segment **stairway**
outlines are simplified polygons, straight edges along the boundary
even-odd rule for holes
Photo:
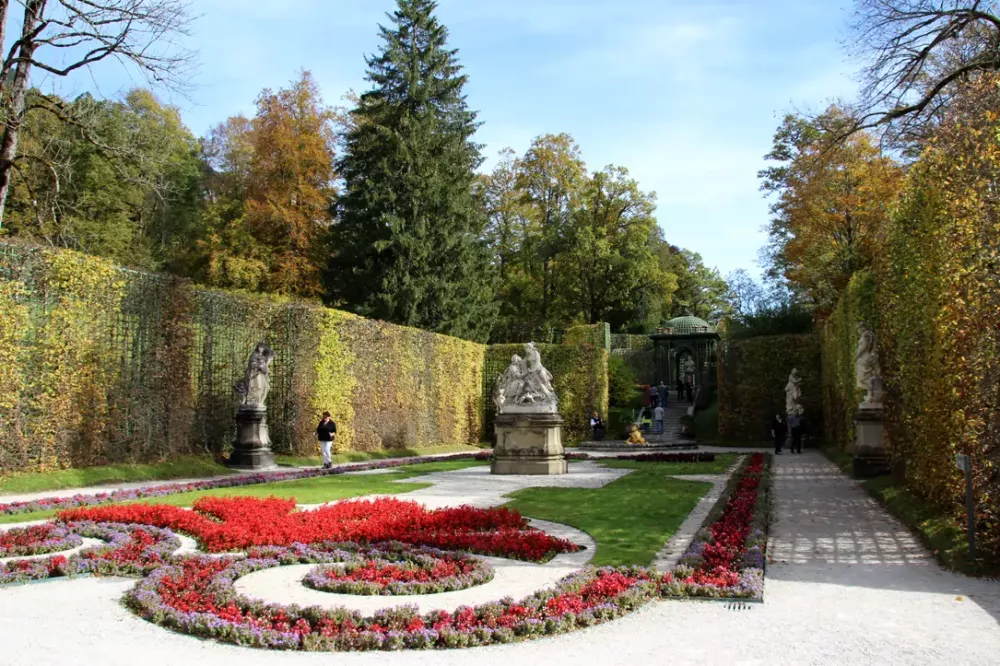
[[[664,430],[662,434],[649,433],[644,435],[648,443],[671,443],[684,444],[693,442],[693,438],[681,436],[681,420],[688,412],[689,404],[685,401],[678,401],[674,399],[668,399],[664,415]]]

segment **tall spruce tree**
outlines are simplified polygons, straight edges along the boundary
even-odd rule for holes
[[[469,110],[462,90],[466,82],[454,50],[446,49],[447,30],[433,15],[437,3],[430,0],[398,0],[391,27],[379,26],[384,43],[379,54],[366,59],[372,89],[362,95],[349,120],[345,136],[346,151],[338,166],[345,185],[338,203],[338,219],[331,232],[332,252],[327,286],[334,302],[359,314],[475,340],[487,340],[494,318],[493,271],[484,239],[485,216],[474,195],[477,168],[481,163],[480,146],[471,140],[478,125],[475,112]]]

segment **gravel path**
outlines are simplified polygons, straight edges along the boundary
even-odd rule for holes
[[[887,516],[862,490],[817,453],[786,455],[776,459],[775,512],[765,602],[740,611],[721,603],[657,602],[622,620],[580,632],[528,643],[460,651],[343,654],[339,655],[266,652],[222,645],[178,635],[135,618],[117,602],[133,580],[89,578],[72,581],[60,580],[0,590],[0,663],[4,666],[61,666],[68,664],[171,666],[193,662],[240,666],[339,664],[383,666],[426,666],[563,663],[578,665],[640,664],[841,665],[996,665],[1000,660],[1000,583],[972,580],[942,571],[903,528]]]

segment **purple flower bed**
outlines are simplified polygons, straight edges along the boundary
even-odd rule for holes
[[[494,577],[494,568],[478,558],[459,553],[452,553],[430,548],[409,548],[401,544],[389,544],[369,552],[367,556],[342,566],[328,565],[317,567],[304,578],[303,582],[307,587],[326,592],[362,595],[404,595],[431,594],[465,589],[488,582]]]
[[[180,540],[169,530],[143,525],[129,525],[104,523],[80,522],[65,528],[79,537],[100,539],[109,543],[88,548],[70,557],[58,555],[42,559],[8,561],[0,565],[0,586],[10,584],[63,576],[70,577],[89,573],[110,576],[142,576],[163,565],[180,546]]]
[[[421,615],[414,605],[383,609],[367,617],[349,608],[330,609],[268,603],[237,594],[233,585],[236,579],[257,571],[282,565],[284,558],[248,558],[222,563],[206,558],[187,558],[182,562],[162,567],[139,582],[124,598],[126,606],[145,619],[180,633],[251,647],[288,650],[337,651],[459,648],[520,641],[571,631],[608,621],[638,608],[655,598],[656,583],[647,570],[636,567],[585,569],[568,576],[551,589],[535,593],[517,602],[509,598],[473,607],[463,605],[452,612],[440,610]]]
[[[82,541],[81,537],[60,524],[47,524],[16,528],[0,531],[0,558],[20,557],[40,555],[73,549],[81,545]]]
[[[284,472],[247,474],[185,483],[171,483],[143,488],[120,490],[106,493],[80,494],[69,497],[42,498],[38,500],[0,504],[0,515],[11,515],[41,511],[91,506],[136,500],[163,497],[186,492],[243,486],[336,475],[352,472],[392,468],[408,465],[463,460],[488,460],[492,454],[488,451],[477,453],[458,454],[420,459],[393,459],[354,464],[331,469],[300,469]]]

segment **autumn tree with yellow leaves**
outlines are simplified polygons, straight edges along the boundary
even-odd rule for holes
[[[773,149],[765,158],[775,164],[761,171],[762,190],[775,197],[771,209],[773,216],[768,228],[771,277],[784,279],[822,313],[832,309],[855,272],[870,265],[877,251],[880,235],[891,215],[893,204],[901,189],[904,173],[900,165],[882,153],[869,134],[858,132],[843,141],[837,141],[837,126],[850,122],[835,106],[818,119],[808,120],[798,115],[787,115],[775,134]]]

